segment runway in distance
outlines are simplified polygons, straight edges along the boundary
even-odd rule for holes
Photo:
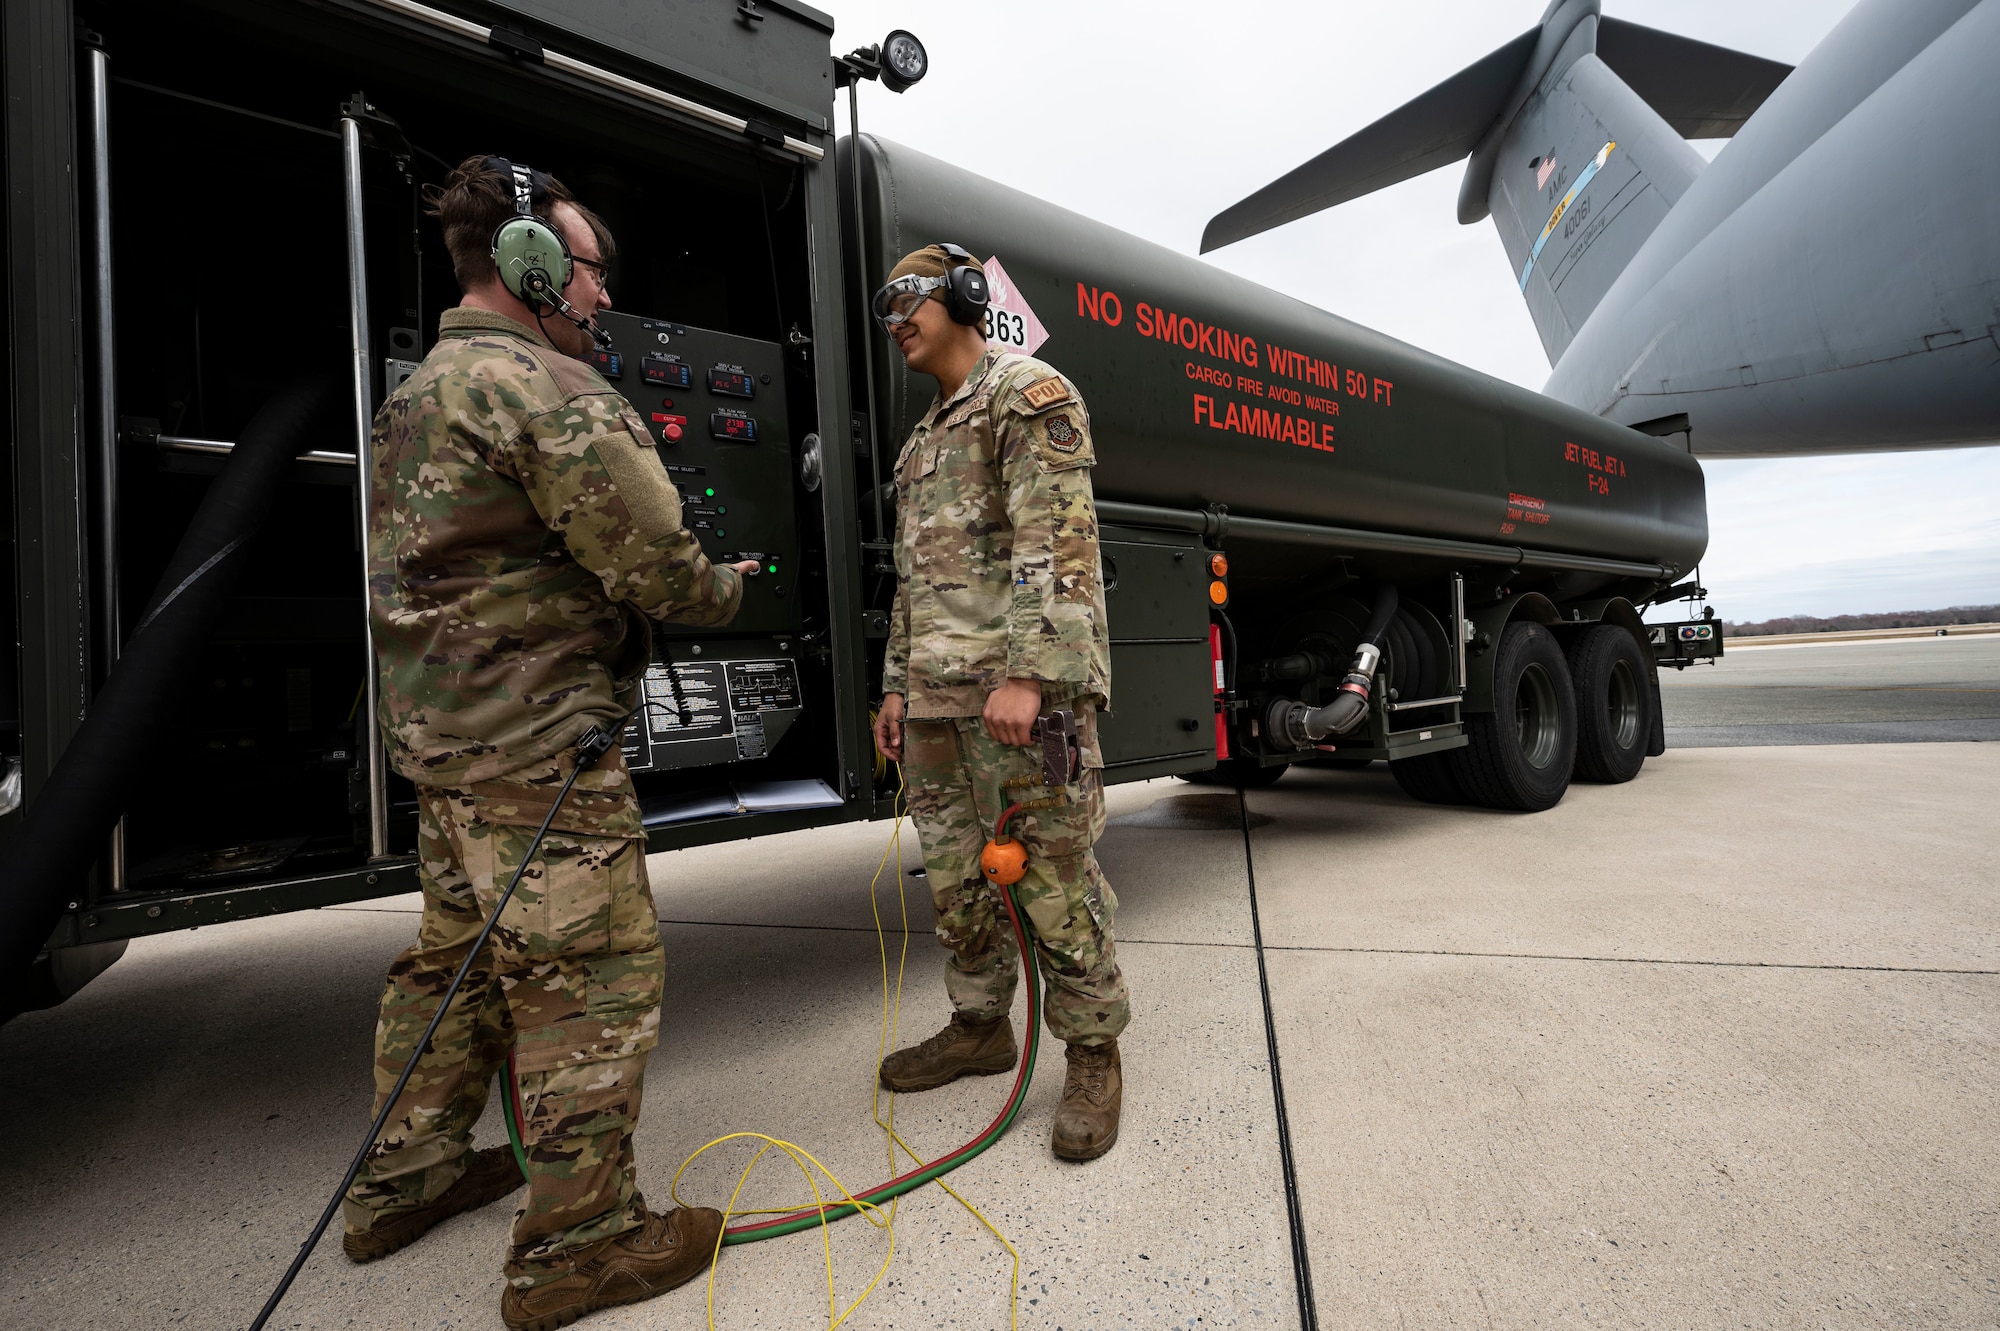
[[[2000,444],[2000,176],[1990,165],[2000,132],[2000,0],[1862,0],[1796,68],[1600,14],[1599,0],[1553,0],[1536,27],[1217,215],[1204,230],[1204,253],[1465,158],[1457,218],[1465,225],[1491,216],[1553,368],[1547,394],[1646,433],[1679,438],[1701,457],[1770,457]],[[1686,141],[1730,138],[1711,163]]]

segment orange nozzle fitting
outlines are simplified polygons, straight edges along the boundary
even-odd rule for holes
[[[1010,820],[1022,807],[1017,802],[1009,806],[997,822],[994,838],[987,843],[981,853],[981,871],[990,882],[1003,887],[1010,886],[1019,881],[1025,874],[1028,851],[1022,842],[1008,838],[1006,829]]]
[[[1026,873],[1027,855],[1024,844],[1015,840],[996,840],[987,843],[981,854],[981,869],[986,878],[997,885],[1010,886],[1018,882]]]

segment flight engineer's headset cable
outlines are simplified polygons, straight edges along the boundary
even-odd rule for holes
[[[740,1214],[733,1209],[752,1168],[772,1149],[784,1150],[804,1172],[815,1199],[811,1205],[781,1208],[782,1214],[725,1228],[718,1247],[776,1238],[863,1212],[878,1212],[881,1205],[936,1180],[1014,1253],[1015,1277],[1010,1286],[1010,1308],[1017,1308],[1019,1256],[1002,1235],[972,1204],[940,1181],[943,1175],[978,1156],[1002,1137],[1018,1115],[1031,1080],[1040,1044],[1041,990],[1037,965],[1012,888],[1026,862],[1023,847],[1007,838],[1006,824],[1019,810],[1050,805],[1057,801],[1043,800],[1010,805],[999,821],[981,868],[996,885],[1019,947],[1027,996],[1027,1037],[1013,1090],[989,1126],[965,1145],[926,1164],[878,1111],[875,1120],[889,1136],[892,1167],[898,1145],[918,1166],[858,1194],[849,1191],[809,1153],[791,1143],[753,1132],[732,1133],[707,1144],[684,1161],[674,1180],[702,1153],[730,1139],[753,1138],[765,1143],[742,1172],[726,1215]],[[616,742],[630,713],[608,728],[590,727],[572,747],[575,763],[517,867],[440,1000],[434,1014],[320,1216],[248,1330],[262,1331],[301,1271],[366,1160],[500,918],[581,772],[595,766]],[[509,1138],[525,1180],[528,1164],[521,1136],[517,1083],[510,1051],[507,1094],[503,1098]],[[888,1259],[847,1311],[834,1316],[830,1247],[828,1259],[830,1331],[860,1304],[887,1269]],[[884,1053],[893,1034],[888,1008],[886,947],[884,943]],[[840,1200],[830,1203],[822,1196],[808,1163],[832,1183]],[[900,891],[900,810],[891,833]],[[713,1266],[710,1275],[710,1323],[713,1318]],[[898,963],[897,1006],[899,1013],[902,965]],[[907,917],[905,913],[904,948],[907,955]]]

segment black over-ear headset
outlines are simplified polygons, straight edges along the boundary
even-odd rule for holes
[[[532,308],[562,306],[561,295],[573,274],[574,261],[564,238],[552,223],[535,214],[537,204],[546,206],[548,191],[546,174],[504,158],[486,157],[481,168],[511,177],[516,213],[498,226],[492,238],[492,256],[504,286]]]
[[[948,258],[944,292],[947,315],[957,324],[974,325],[983,322],[989,308],[990,294],[987,279],[982,268],[969,251],[953,243],[941,242],[937,246]]]

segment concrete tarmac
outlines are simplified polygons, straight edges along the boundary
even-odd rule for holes
[[[1661,672],[1663,704],[1670,748],[1760,745],[2000,741],[2000,635],[1988,635],[1761,646],[1755,638],[1726,643],[1724,656],[1714,664]]]
[[[1417,805],[1382,770],[1300,770],[1250,797],[1256,876],[1320,1325],[1331,1327],[1991,1327],[2000,1323],[2000,893],[2000,746],[1945,744],[1675,749],[1625,787],[1576,786],[1556,810],[1531,816]],[[149,939],[68,1005],[0,1026],[0,1055],[15,1069],[14,1150],[0,1168],[0,1325],[66,1331],[130,1325],[244,1327],[336,1181],[367,1119],[369,1046],[382,968],[415,931],[415,900],[401,898]],[[1120,952],[1134,992],[1122,1141],[1099,1163],[1068,1166],[1047,1149],[1063,1059],[1046,1043],[1025,1110],[1008,1138],[948,1178],[1019,1250],[1021,1327],[1297,1327],[1299,1318],[1234,796],[1167,780],[1115,790],[1101,857],[1120,897]],[[857,1189],[889,1169],[870,1111],[884,969],[866,889],[890,829],[872,825],[655,856],[654,879],[671,958],[664,1041],[652,1060],[638,1154],[647,1197],[663,1207],[679,1161],[714,1136],[753,1129],[801,1143]],[[409,1250],[361,1268],[324,1242],[273,1326],[496,1328],[507,1204],[446,1223]],[[1005,1248],[951,1198],[930,1187],[897,1208],[889,1272],[844,1327],[1006,1327],[1013,1267]],[[724,1251],[713,1293],[718,1328],[810,1328],[829,1317],[821,1240],[810,1234]],[[890,870],[878,889],[891,979],[908,937],[903,1036],[927,1035],[945,1015],[925,882]],[[951,1150],[991,1118],[1009,1082],[994,1076],[896,1100],[896,1126],[926,1155]],[[839,1306],[858,1295],[889,1252],[886,1233],[848,1219],[830,1239]],[[607,1328],[705,1326],[703,1280],[583,1325]],[[739,1141],[694,1162],[680,1195],[721,1205],[752,1149]],[[786,1205],[806,1197],[796,1169],[767,1159],[739,1205]]]

